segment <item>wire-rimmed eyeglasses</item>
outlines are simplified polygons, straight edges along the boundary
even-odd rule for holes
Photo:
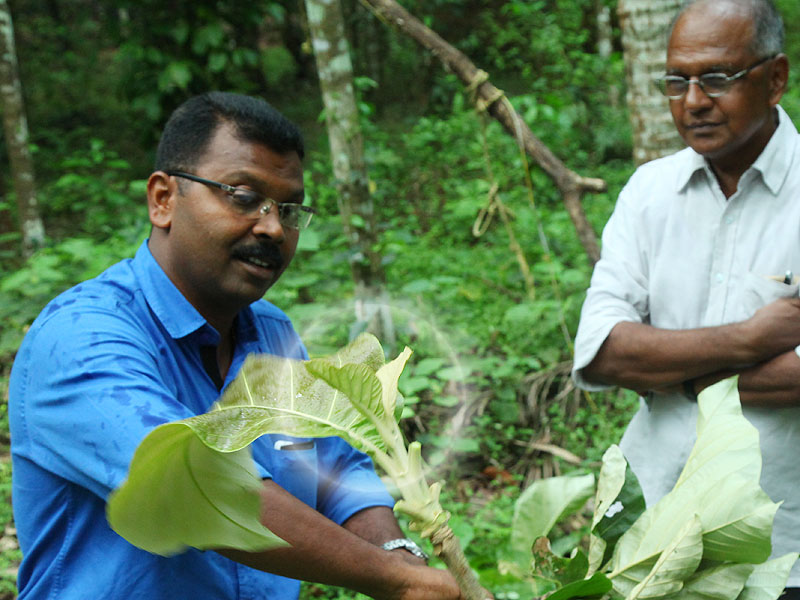
[[[672,75],[665,75],[654,80],[660,92],[673,101],[682,98],[687,92],[691,84],[697,84],[706,95],[711,98],[717,98],[728,92],[736,81],[744,77],[751,71],[769,60],[774,59],[775,54],[762,59],[734,74],[729,76],[723,73],[708,73],[701,75],[695,79],[688,79],[682,76]]]
[[[278,202],[253,190],[233,186],[223,183],[203,178],[189,173],[178,171],[166,171],[167,175],[184,178],[209,186],[218,188],[224,191],[229,204],[233,210],[242,216],[256,220],[270,213],[273,206],[277,207],[279,221],[283,227],[301,230],[308,226],[316,210],[310,207],[290,202]]]

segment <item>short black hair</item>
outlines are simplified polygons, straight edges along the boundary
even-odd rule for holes
[[[191,171],[201,161],[207,150],[208,144],[220,126],[227,124],[233,126],[238,137],[247,142],[262,144],[279,153],[295,151],[302,160],[304,156],[303,139],[298,127],[263,99],[234,93],[214,91],[189,98],[174,111],[165,125],[156,153],[155,170],[168,171]]]

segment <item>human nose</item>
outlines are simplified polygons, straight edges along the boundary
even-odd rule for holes
[[[682,100],[686,108],[690,110],[695,110],[705,108],[713,104],[712,98],[708,96],[702,88],[699,80],[695,79],[690,79],[688,82],[688,88]]]

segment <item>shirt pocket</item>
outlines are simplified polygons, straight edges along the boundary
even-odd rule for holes
[[[320,478],[316,443],[314,439],[277,436],[272,436],[271,473],[273,480],[291,494],[311,507],[316,508],[318,487]]]
[[[780,298],[798,296],[798,278],[794,277],[791,283],[784,283],[782,275],[765,275],[748,272],[744,280],[741,306],[743,315],[742,320],[749,318],[760,308]]]

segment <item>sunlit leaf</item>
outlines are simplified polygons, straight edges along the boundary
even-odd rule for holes
[[[622,591],[625,587],[623,578],[617,578],[612,581],[616,591],[626,595],[626,600],[633,600],[659,597],[676,593],[682,589],[684,580],[690,575],[695,572],[702,558],[702,530],[699,518],[695,517],[686,521],[675,537],[663,550],[648,574],[629,590]]]
[[[654,506],[648,509],[618,541],[612,561],[612,572],[620,572],[660,554],[674,538],[680,528],[695,514],[699,516],[704,534],[704,558],[714,560],[758,563],[766,559],[770,553],[771,515],[777,507],[759,487],[761,461],[757,430],[742,416],[735,379],[730,379],[707,388],[700,396],[696,443],[674,489]]]
[[[737,597],[754,569],[754,564],[726,564],[699,571],[686,581],[676,600],[730,600]]]
[[[247,359],[235,381],[230,384],[219,403],[208,413],[158,427],[140,444],[131,463],[128,479],[108,500],[108,517],[112,528],[135,545],[160,554],[172,554],[189,546],[199,548],[233,547],[248,550],[264,549],[284,543],[259,524],[260,504],[258,493],[261,483],[246,446],[265,433],[283,432],[303,437],[339,435],[361,449],[379,449],[385,444],[369,414],[383,411],[381,384],[375,373],[384,364],[383,351],[374,336],[363,336],[331,357],[314,361],[318,368],[336,365],[353,371],[359,398],[351,400],[308,372],[305,362],[264,355]]]
[[[156,554],[173,555],[191,547],[202,549],[229,547],[252,551],[263,550],[287,544],[259,523],[260,509],[259,492],[261,481],[247,449],[225,454],[214,451],[203,444],[188,426],[182,423],[173,423],[157,428],[138,448],[133,459],[127,482],[112,494],[107,505],[107,517],[112,528],[135,546]]]
[[[614,444],[604,453],[595,499],[595,510],[593,518],[593,535],[590,542],[591,571],[595,569],[610,558],[616,543],[620,536],[627,531],[645,510],[645,500],[637,479],[624,457],[620,448]],[[596,539],[604,541],[602,553],[598,550],[599,543]]]
[[[798,553],[790,553],[781,557],[756,565],[746,582],[743,589],[738,597],[738,600],[776,600],[782,593],[788,579],[790,571],[798,558]]]

